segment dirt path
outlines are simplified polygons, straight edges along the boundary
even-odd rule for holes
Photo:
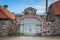
[[[20,37],[10,38],[6,37],[8,38],[0,38],[0,40],[60,40],[60,36],[56,37],[22,37],[24,36]]]

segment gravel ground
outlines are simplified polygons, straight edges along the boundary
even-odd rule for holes
[[[26,37],[22,36],[20,37],[0,37],[0,40],[60,40],[60,36],[56,36],[52,37],[53,36],[49,37],[44,37],[46,36],[40,37],[32,37],[24,36]]]

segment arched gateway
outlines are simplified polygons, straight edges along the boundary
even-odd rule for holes
[[[41,33],[42,24],[43,20],[39,17],[34,15],[27,15],[20,18],[20,33],[23,33],[25,35],[36,35]]]
[[[42,29],[42,25],[43,21],[42,18],[39,18],[41,17],[36,15],[30,14],[25,15],[27,14],[23,15],[24,16],[17,18],[19,19],[20,29],[19,27],[20,34],[32,36],[36,35],[41,34]],[[30,13],[30,12],[29,11],[29,13]]]

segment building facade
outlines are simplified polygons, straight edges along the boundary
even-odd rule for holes
[[[57,2],[52,3],[49,8],[49,10],[47,16],[47,21],[49,21],[53,23],[51,24],[54,29],[52,34],[55,35],[59,35],[60,33],[60,1],[55,1]]]
[[[11,34],[13,30],[11,30],[15,27],[14,26],[15,15],[13,14],[5,8],[1,6],[0,7],[0,36],[7,36]]]

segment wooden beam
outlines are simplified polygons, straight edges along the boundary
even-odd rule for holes
[[[46,14],[48,11],[48,0],[46,0]]]

